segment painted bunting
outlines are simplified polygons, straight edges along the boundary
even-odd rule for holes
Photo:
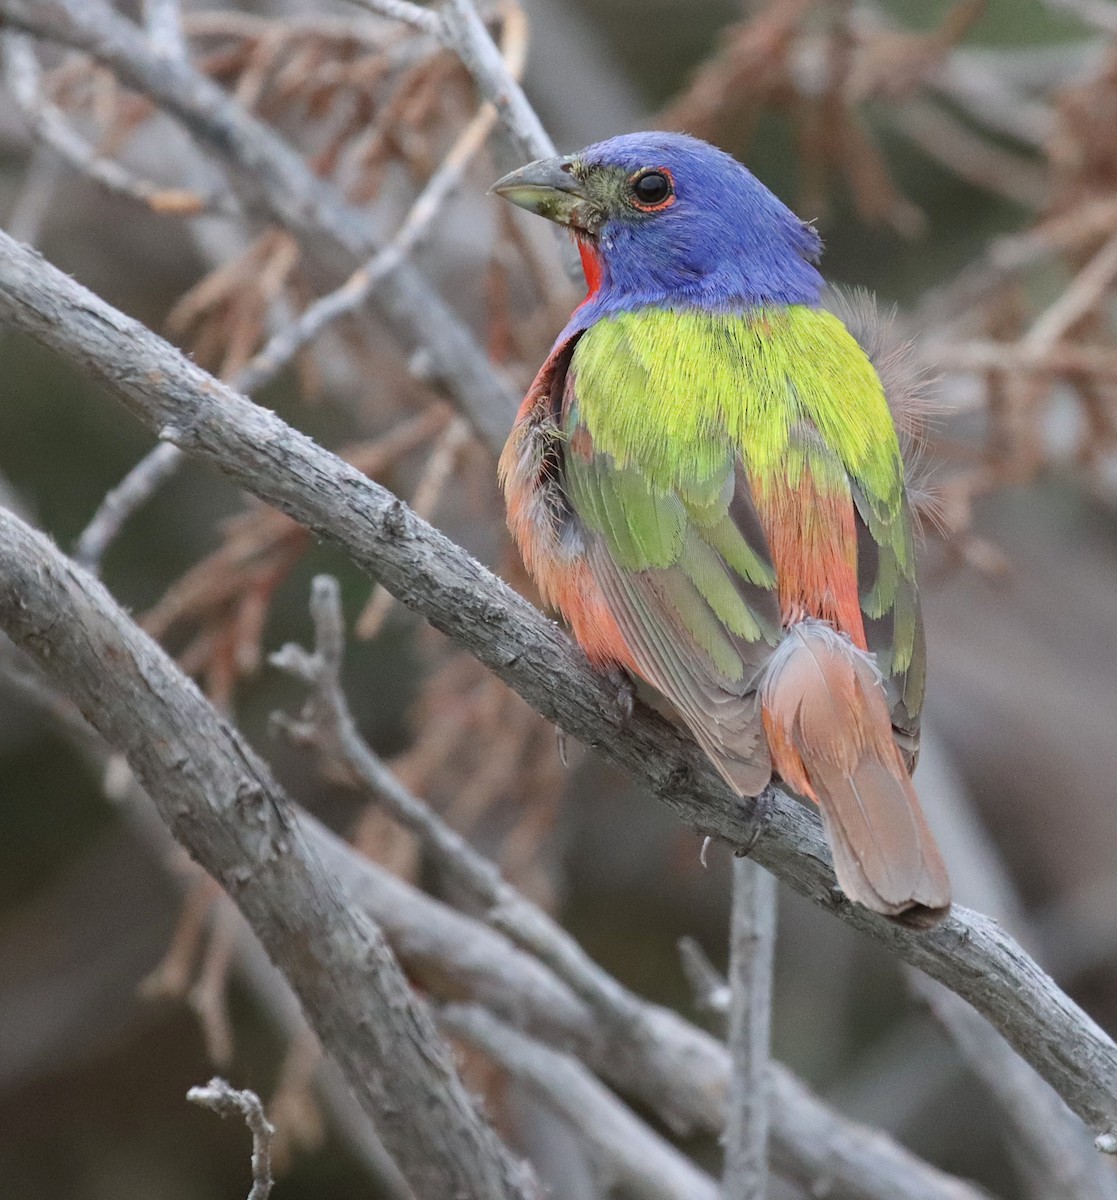
[[[819,237],[740,164],[709,144],[675,133],[644,133],[613,138],[568,157],[533,162],[497,182],[494,193],[571,229],[581,253],[589,293],[564,327],[523,402],[499,466],[511,532],[545,602],[560,610],[593,664],[641,678],[667,698],[729,784],[741,795],[758,796],[774,774],[819,806],[839,883],[849,898],[908,925],[930,927],[950,910],[948,875],[909,778],[916,756],[925,667],[912,520],[898,435],[868,332],[860,341],[823,302]]]

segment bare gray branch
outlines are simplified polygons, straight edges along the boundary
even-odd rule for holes
[[[415,996],[379,930],[363,913],[346,905],[314,855],[284,793],[255,754],[162,651],[120,609],[100,583],[64,558],[47,539],[0,509],[0,622],[111,744],[122,751],[177,838],[228,891],[298,995],[310,1024],[340,1067],[420,1200],[441,1200],[457,1192],[497,1200],[528,1200],[535,1186],[479,1116],[422,1001]]]
[[[724,1141],[726,1147],[721,1194],[724,1200],[766,1200],[768,1189],[769,1094],[768,1090],[771,1013],[777,906],[777,882],[774,876],[746,857],[734,858],[728,983],[730,991],[728,1018],[729,1049],[732,1062]]]
[[[611,693],[560,630],[458,547],[418,518],[396,497],[191,363],[164,341],[9,239],[0,234],[0,317],[57,351],[99,380],[140,419],[192,454],[212,463],[241,485],[334,543],[399,598],[472,653],[547,717],[641,780],[691,828],[740,846],[747,840],[752,806],[729,793],[698,748],[667,722],[642,710],[622,734],[606,719]],[[1117,1046],[995,922],[960,907],[933,932],[914,933],[843,901],[835,902],[834,879],[818,819],[794,800],[775,793],[765,831],[751,854],[799,892],[890,947],[900,958],[944,983],[979,1009],[1099,1136],[1117,1130]]]
[[[718,1190],[712,1178],[697,1168],[689,1159],[652,1131],[574,1059],[529,1039],[477,1006],[451,1006],[443,1010],[440,1020],[446,1029],[474,1045],[534,1092],[577,1131],[588,1150],[605,1194],[614,1187],[647,1200],[716,1200]]]

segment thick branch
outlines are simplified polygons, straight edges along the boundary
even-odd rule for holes
[[[536,959],[516,948],[503,936],[421,892],[367,860],[311,818],[304,818],[308,837],[349,903],[364,908],[383,929],[408,973],[426,990],[443,1001],[467,1001],[484,1006],[502,1020],[549,1044],[569,1050],[622,1093],[632,1095],[670,1121],[687,1115],[691,1127],[719,1134],[724,1126],[730,1064],[726,1046],[669,1010],[643,1001],[640,1026],[608,1031],[588,1002]],[[884,1133],[855,1124],[832,1111],[789,1071],[773,1061],[769,1066],[773,1170],[811,1192],[837,1200],[978,1200],[978,1190],[921,1162]]]
[[[534,1194],[523,1173],[475,1110],[424,1005],[413,993],[379,930],[363,913],[346,905],[313,854],[285,796],[266,767],[153,641],[140,631],[98,582],[64,558],[46,538],[0,509],[0,622],[111,744],[122,751],[177,838],[228,891],[299,996],[309,1022],[341,1069],[419,1198],[437,1200],[456,1194],[522,1200]]]
[[[671,1011],[642,1000],[640,1026],[608,1032],[591,1006],[541,963],[480,922],[451,909],[368,860],[305,812],[299,822],[314,852],[351,907],[362,909],[384,933],[410,978],[442,1002],[466,1001],[483,1005],[505,1022],[575,1055],[624,1094],[634,1096],[676,1126],[685,1116],[687,1129],[717,1133],[722,1129],[730,1059],[724,1046]],[[831,1200],[981,1200],[972,1186],[946,1176],[909,1153],[887,1135],[847,1120],[830,1110],[787,1070],[772,1062],[770,1069],[774,1169],[809,1192],[825,1191]],[[303,1027],[297,1001],[246,928],[237,964],[279,1024],[292,1034]],[[98,762],[105,745],[37,673],[33,676],[3,663],[3,674],[31,703],[46,707],[85,753]],[[125,812],[140,838],[159,848],[169,835],[140,786],[133,786]],[[353,1126],[345,1102],[351,1094],[332,1066],[321,1079],[335,1120]],[[362,1121],[349,1132],[380,1172],[382,1149],[369,1143]]]
[[[345,550],[354,561],[515,688],[536,710],[642,781],[691,828],[739,846],[746,842],[752,805],[730,794],[697,747],[670,723],[642,710],[622,733],[602,715],[613,701],[609,690],[559,629],[458,547],[411,513],[402,502],[276,417],[225,387],[144,327],[120,313],[4,235],[0,235],[0,317],[62,354],[101,382],[147,425]],[[818,819],[800,804],[776,793],[764,834],[752,851],[753,857],[799,892],[886,944],[906,962],[923,970],[971,1002],[1048,1081],[1098,1136],[1117,1130],[1117,1046],[995,922],[961,908],[932,932],[915,933],[835,897],[835,882]]]

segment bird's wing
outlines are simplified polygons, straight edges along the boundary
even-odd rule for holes
[[[696,460],[677,464],[667,474],[635,455],[613,453],[598,446],[585,418],[586,408],[600,412],[602,403],[646,402],[648,421],[658,420],[640,345],[624,339],[613,361],[625,383],[627,396],[606,398],[599,389],[610,384],[586,359],[578,370],[578,352],[566,379],[562,420],[564,432],[564,490],[583,532],[589,567],[641,675],[673,703],[719,769],[741,794],[756,794],[769,780],[770,762],[758,711],[757,690],[761,669],[782,635],[775,571],[739,453],[726,431],[708,430]]]
[[[840,321],[825,311],[802,309],[749,316],[645,309],[597,322],[574,349],[564,388],[563,411],[567,497],[586,533],[590,566],[645,676],[676,704],[702,743],[729,744],[725,722],[741,726],[744,703],[751,707],[756,670],[767,658],[779,620],[779,593],[771,572],[770,534],[754,502],[755,490],[800,468],[811,445],[823,447],[818,474],[837,468],[838,489],[856,530],[856,579],[847,581],[859,598],[866,642],[884,676],[894,723],[914,748],[923,691],[923,641],[914,571],[914,545],[896,436],[876,371]],[[724,553],[727,529],[765,571]]]

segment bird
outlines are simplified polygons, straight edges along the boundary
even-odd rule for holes
[[[951,882],[910,777],[917,758],[926,655],[916,576],[916,527],[887,377],[904,389],[865,305],[831,303],[819,270],[822,239],[739,161],[710,144],[677,132],[617,135],[574,154],[532,162],[495,182],[492,193],[568,228],[578,247],[588,288],[524,397],[498,466],[510,532],[545,604],[559,612],[594,667],[616,678],[643,681],[667,701],[732,789],[741,797],[761,797],[775,778],[819,809],[839,886],[849,899],[910,928],[929,929],[949,913]]]

